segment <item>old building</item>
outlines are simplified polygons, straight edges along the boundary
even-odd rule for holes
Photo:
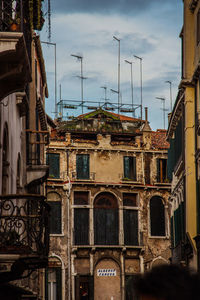
[[[48,94],[44,64],[39,37],[35,34],[33,29],[40,30],[43,22],[40,0],[34,5],[27,1],[0,0],[0,7],[0,135],[0,263],[0,299],[41,299],[44,294],[43,288],[44,270],[48,263],[48,246],[49,242],[48,223],[49,207],[45,200],[43,183],[48,174],[48,169],[44,155],[44,148],[48,141],[47,121],[44,109],[44,99]]]
[[[199,112],[200,106],[199,102],[200,92],[200,66],[199,62],[200,58],[200,0],[186,0],[184,3],[184,22],[182,31],[180,36],[182,40],[182,78],[179,87],[179,91],[171,116],[167,135],[170,143],[169,158],[169,174],[172,178],[172,186],[171,201],[173,206],[171,223],[172,225],[172,261],[189,265],[196,269],[199,268],[199,253],[200,249],[199,236],[200,232],[199,219],[200,214],[199,207],[199,149],[200,145],[199,130]]]
[[[50,145],[47,149],[47,158],[50,167],[47,185],[47,202],[51,206],[50,229],[50,248],[49,267],[46,273],[46,283],[47,299],[54,299],[53,295],[57,294],[57,299],[90,299],[134,299],[133,283],[136,274],[148,269],[157,264],[169,262],[170,255],[170,208],[168,202],[170,183],[167,176],[167,154],[168,144],[165,140],[166,134],[165,130],[152,131],[147,120],[147,109],[146,111],[146,121],[108,112],[100,108],[90,113],[85,114],[68,121],[59,121],[56,128],[51,131]]]

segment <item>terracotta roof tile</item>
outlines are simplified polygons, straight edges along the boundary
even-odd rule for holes
[[[155,132],[156,131],[152,131],[152,146],[153,148],[162,149],[167,149],[169,148],[169,144],[166,140],[166,136],[167,130],[159,129]]]

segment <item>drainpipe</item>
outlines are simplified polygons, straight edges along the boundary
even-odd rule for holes
[[[71,184],[69,176],[67,176],[68,182],[68,189],[67,196],[68,202],[67,206],[68,210],[67,208],[68,218],[68,299],[70,300],[71,298],[71,294],[70,275],[71,277],[70,262],[71,262],[70,257],[71,253],[70,248],[71,244],[70,246],[70,218],[69,220],[70,216],[70,200],[71,188]]]
[[[71,272],[70,267],[71,261],[70,252],[71,254],[70,247],[71,247],[70,242],[70,204],[71,186],[71,182],[69,176],[67,176],[67,180],[69,180],[63,185],[63,189],[66,191],[67,201],[67,228],[67,240],[68,258],[68,299],[70,300],[71,298],[71,287],[70,280]]]
[[[140,253],[139,257],[140,261],[140,269],[141,273],[144,273],[144,259],[142,255]]]
[[[143,180],[143,184],[145,185],[146,184],[145,179],[144,165],[144,154],[142,151],[142,166]]]

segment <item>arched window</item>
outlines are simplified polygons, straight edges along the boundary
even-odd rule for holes
[[[161,197],[157,196],[155,196],[151,198],[150,203],[150,222],[151,236],[164,236],[166,235],[165,222],[165,208]]]
[[[9,149],[9,143],[8,130],[7,123],[4,129],[3,136],[3,146],[2,163],[2,194],[8,194],[8,189],[9,189],[8,185],[9,173],[8,175],[9,167],[8,157]]]
[[[97,245],[117,245],[119,242],[118,234],[119,228],[119,217],[117,200],[114,195],[110,193],[105,192],[100,194],[96,197],[94,204],[94,243]]]

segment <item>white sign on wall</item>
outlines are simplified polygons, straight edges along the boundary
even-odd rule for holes
[[[114,269],[97,269],[97,276],[108,276],[106,277],[112,276],[116,276],[116,270]]]

